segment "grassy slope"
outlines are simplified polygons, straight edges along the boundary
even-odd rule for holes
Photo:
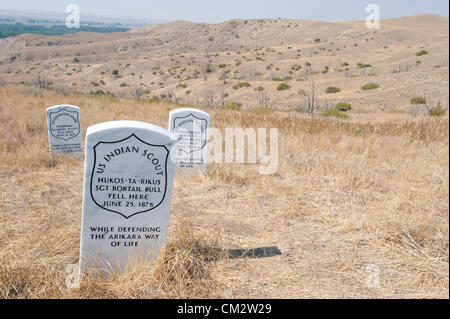
[[[287,116],[281,113],[266,114],[210,109],[213,127],[278,127],[280,161],[277,175],[260,176],[256,165],[209,165],[207,176],[184,180],[176,178],[173,195],[168,248],[156,263],[136,266],[124,275],[107,280],[86,279],[79,291],[65,289],[66,265],[78,263],[81,213],[83,164],[67,158],[49,158],[44,108],[55,104],[66,103],[81,106],[83,131],[90,125],[109,120],[140,120],[166,127],[169,111],[177,106],[72,94],[62,96],[50,91],[41,94],[19,87],[0,88],[0,296],[11,298],[57,298],[61,297],[120,298],[212,297],[349,298],[395,297],[404,298],[448,298],[448,241],[449,209],[448,200],[449,170],[448,118],[413,118],[406,115],[381,123],[361,123],[342,120]],[[281,256],[259,259],[217,257],[210,260],[197,247],[241,248],[246,249],[276,245],[282,252]],[[381,268],[381,289],[366,288],[366,267],[374,263]]]

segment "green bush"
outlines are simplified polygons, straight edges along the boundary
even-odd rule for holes
[[[409,100],[410,104],[414,105],[418,105],[425,104],[426,102],[425,98],[421,97],[414,97]]]
[[[119,71],[117,70],[113,70],[112,73],[112,75],[117,76],[119,73]]]
[[[280,84],[277,88],[278,91],[282,91],[287,90],[291,88],[291,86],[285,83],[281,83],[283,84]]]
[[[346,111],[352,110],[351,104],[343,102],[339,103],[338,103],[335,108],[336,109],[339,111],[344,112],[348,112]]]
[[[124,87],[129,86],[125,83],[120,83],[120,87]]]
[[[249,87],[251,86],[249,82],[241,82],[238,84],[239,88]]]
[[[221,109],[227,110],[231,110],[238,111],[241,109],[241,104],[239,103],[233,103],[235,102],[231,103],[221,106]]]
[[[286,76],[285,78],[281,78],[277,77],[272,78],[272,81],[282,82],[283,81],[289,81],[293,79],[291,76]]]
[[[219,68],[224,68],[228,65],[225,64],[219,64]]]
[[[361,87],[361,90],[370,90],[379,88],[379,85],[375,83],[369,83]]]
[[[417,56],[420,56],[428,54],[428,51],[426,50],[422,50],[417,52],[416,53],[415,55]]]
[[[370,64],[368,64],[358,63],[357,66],[359,69],[371,67],[373,66]]]
[[[337,87],[329,87],[327,88],[326,89],[326,93],[328,94],[332,93],[336,93],[340,92],[340,89]]]
[[[330,109],[323,112],[322,111],[322,116],[329,117],[344,118],[348,118],[348,115],[339,111],[340,110],[334,109]]]

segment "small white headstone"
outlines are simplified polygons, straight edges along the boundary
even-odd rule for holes
[[[71,155],[79,158],[83,157],[81,124],[80,111],[79,107],[68,105],[58,105],[46,109],[50,152],[53,154],[62,154]]]
[[[182,172],[191,172],[199,168],[204,172],[206,172],[206,166],[208,151],[208,147],[210,123],[211,118],[209,114],[201,110],[190,108],[182,108],[171,111],[169,117],[169,131],[173,133],[178,140],[175,150],[176,153],[174,159],[178,169]]]
[[[86,146],[81,243],[80,266],[81,270],[89,268],[107,268],[121,271],[131,260],[144,261],[155,256],[167,238],[174,170],[174,165],[170,158],[170,151],[176,140],[170,132],[154,125],[131,121],[116,121],[96,125],[88,128],[86,138]]]

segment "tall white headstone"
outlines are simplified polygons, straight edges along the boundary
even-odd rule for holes
[[[131,121],[116,121],[99,124],[88,128],[86,138],[86,147],[81,242],[80,267],[82,271],[88,268],[122,270],[131,261],[144,261],[155,256],[167,238],[174,171],[174,165],[170,157],[171,149],[176,140],[170,132],[154,125]]]
[[[201,110],[190,108],[182,108],[171,111],[169,117],[169,131],[175,135],[178,141],[175,150],[176,153],[174,158],[177,168],[182,172],[192,172],[200,168],[204,172],[206,172],[206,166],[208,151],[210,120],[211,118],[209,114]]]
[[[53,154],[61,155],[62,154],[74,156],[79,158],[83,157],[82,139],[81,122],[80,111],[79,107],[70,105],[58,105],[46,109],[50,152]]]

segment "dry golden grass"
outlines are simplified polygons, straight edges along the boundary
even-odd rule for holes
[[[412,118],[406,115],[382,122],[364,122],[310,118],[279,113],[268,114],[210,109],[213,127],[279,127],[279,172],[269,176],[259,175],[257,165],[209,165],[207,175],[175,180],[168,244],[158,259],[151,263],[131,266],[124,274],[105,279],[87,273],[80,289],[70,290],[65,285],[67,264],[78,264],[81,215],[83,164],[67,157],[49,157],[45,107],[63,103],[81,106],[83,132],[89,125],[112,120],[141,120],[167,128],[168,112],[178,106],[73,94],[62,96],[50,91],[33,94],[19,86],[0,88],[0,296],[4,298],[235,298],[449,298],[449,206],[448,202],[449,170],[448,118]],[[251,249],[276,246],[283,254],[269,258],[228,258],[227,249]],[[380,266],[380,289],[369,289],[366,285],[366,265]]]

